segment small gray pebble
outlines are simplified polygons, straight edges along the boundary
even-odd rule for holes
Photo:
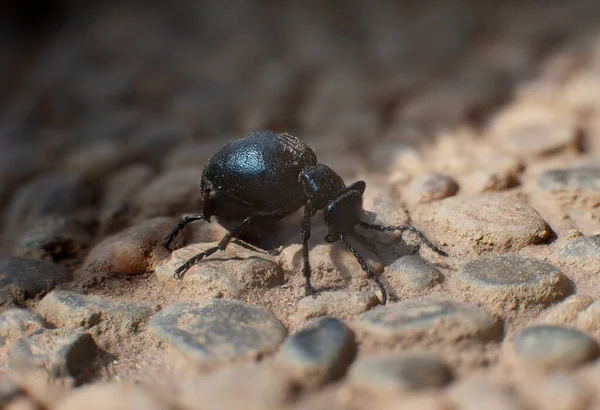
[[[568,280],[557,268],[546,262],[533,258],[516,255],[501,255],[477,259],[466,263],[459,270],[456,276],[460,282],[464,283],[470,295],[481,302],[497,304],[502,307],[513,307],[521,305],[525,306],[535,304],[542,304],[562,299],[568,291]]]
[[[442,281],[442,275],[436,268],[423,259],[418,255],[414,254],[401,257],[391,264],[389,270],[390,275],[399,277],[403,283],[405,283],[411,288],[415,290],[424,290],[432,287]]]
[[[99,351],[98,347],[90,334],[67,329],[52,329],[35,332],[26,338],[22,338],[12,344],[8,354],[10,368],[14,371],[26,374],[31,371],[42,370],[52,379],[59,380],[70,386],[78,385],[93,377],[95,366]]]
[[[361,315],[355,323],[354,329],[358,332],[371,336],[378,341],[395,345],[417,341],[423,344],[429,344],[439,342],[449,342],[471,338],[485,342],[497,339],[502,336],[502,327],[490,313],[473,305],[446,298],[436,297],[427,297],[419,299],[414,299],[375,308]]]
[[[190,303],[179,303],[168,306],[153,317],[150,323],[150,327],[154,335],[179,351],[189,358],[207,364],[223,360],[259,355],[273,351],[282,343],[287,334],[287,330],[272,313],[262,308],[234,300],[210,300],[198,304]]]
[[[588,237],[578,232],[575,237],[569,237],[563,240],[557,242],[554,248],[554,255],[558,258],[558,262],[567,264],[573,266],[577,266],[578,270],[588,273],[594,273],[600,271],[600,237],[596,236]]]
[[[43,318],[37,314],[27,309],[16,309],[9,309],[1,313],[0,314],[0,346],[2,346],[34,331],[45,327],[45,323]]]
[[[573,167],[575,168],[554,169],[543,172],[538,179],[538,184],[541,189],[547,191],[558,189],[576,189],[596,191],[600,190],[600,167]]]
[[[23,231],[16,241],[14,248],[14,256],[29,257],[56,261],[73,256],[90,242],[90,236],[73,218],[57,215],[48,215],[32,222],[31,226]]]
[[[337,379],[343,375],[354,358],[356,347],[353,333],[344,323],[337,319],[330,317],[324,317],[308,325],[286,339],[280,350],[280,359],[286,365],[305,382],[321,384],[327,381]]]
[[[153,308],[143,303],[133,303],[93,296],[88,296],[69,291],[59,290],[54,290],[44,297],[37,306],[36,311],[40,314],[50,323],[59,327],[67,327],[75,329],[91,329],[98,341],[103,347],[114,339],[123,341],[137,332],[141,324],[145,322],[154,312]]]
[[[573,328],[558,326],[543,325],[523,329],[518,332],[511,343],[512,348],[518,362],[527,367],[532,367],[547,371],[572,369],[597,358],[600,354],[600,347],[594,338],[585,333]]]
[[[409,197],[412,202],[417,203],[426,203],[452,196],[458,192],[459,187],[456,181],[450,176],[439,174],[426,174],[415,178],[411,183],[409,189]]]
[[[368,356],[359,358],[352,367],[350,371],[350,379],[354,384],[375,391],[400,392],[439,388],[450,382],[453,378],[452,370],[440,359],[434,355],[402,353],[390,353],[374,356]]]
[[[49,262],[41,260],[25,258],[14,257],[0,260],[0,305],[9,304],[21,304],[27,299],[32,298],[44,292],[51,290],[57,284],[71,279],[71,275],[65,267]]]

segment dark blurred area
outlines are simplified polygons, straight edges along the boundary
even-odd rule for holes
[[[343,169],[382,168],[383,164],[373,152],[432,140],[442,131],[460,128],[479,130],[504,105],[509,103],[519,85],[539,76],[560,83],[571,69],[589,58],[597,46],[600,6],[597,0],[547,1],[436,0],[420,1],[290,1],[266,0],[90,1],[56,0],[52,1],[4,1],[0,7],[2,38],[0,49],[0,197],[5,207],[22,210],[13,215],[34,212],[23,207],[13,194],[30,183],[38,193],[47,181],[38,182],[51,172],[78,176],[93,193],[85,201],[102,201],[107,179],[131,164],[142,164],[157,173],[187,165],[198,168],[224,141],[261,128],[284,130],[307,140],[322,157]],[[34,195],[23,202],[39,208],[40,198]]]

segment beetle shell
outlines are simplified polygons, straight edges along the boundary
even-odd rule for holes
[[[269,131],[257,131],[230,142],[212,157],[206,165],[201,183],[201,188],[206,199],[211,198],[215,203],[211,205],[215,216],[233,217],[257,215],[279,213],[283,215],[298,209],[306,203],[306,196],[298,179],[302,169],[317,163],[316,155],[310,147],[297,138],[285,133],[276,133]],[[230,199],[238,200],[241,206],[232,206]],[[229,200],[223,202],[223,196]]]

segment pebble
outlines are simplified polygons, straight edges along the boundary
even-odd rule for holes
[[[408,187],[407,198],[411,203],[426,203],[431,202],[448,197],[453,196],[458,192],[459,187],[457,182],[452,177],[441,174],[425,174],[414,178]]]
[[[569,290],[568,279],[554,266],[538,259],[511,254],[486,257],[473,260],[463,265],[457,272],[458,286],[472,298],[491,307],[495,310],[500,309],[514,310],[519,307],[525,308],[532,305],[552,303],[565,297]]]
[[[513,390],[482,378],[475,377],[461,379],[450,388],[448,394],[452,402],[458,409],[465,410],[478,410],[482,409],[499,410],[524,410],[529,408],[521,401],[519,397]]]
[[[201,209],[202,198],[199,186],[202,174],[202,169],[198,168],[187,168],[168,171],[156,177],[140,190],[133,200],[134,206],[141,211],[139,218],[141,220],[156,216],[174,215],[178,215],[186,212],[191,214],[199,212]]]
[[[541,124],[533,124],[521,127],[514,130],[503,140],[503,148],[510,153],[520,156],[542,157],[563,151],[571,147],[575,148],[578,136],[575,129],[571,124],[565,123],[545,123]]]
[[[107,409],[122,410],[167,410],[173,408],[166,404],[154,394],[147,390],[137,386],[113,382],[106,384],[93,384],[84,386],[77,389],[60,400],[51,408],[54,410],[77,410],[85,408],[87,410],[103,410]]]
[[[544,372],[550,372],[573,369],[593,360],[600,356],[600,346],[591,336],[576,329],[560,326],[543,325],[525,328],[519,331],[511,342],[507,343],[507,352],[508,360],[527,369],[538,370]]]
[[[230,244],[225,251],[219,251],[189,269],[183,278],[187,285],[192,284],[203,291],[216,296],[223,297],[238,298],[250,289],[255,288],[259,289],[276,287],[284,284],[284,272],[280,266],[273,261],[273,257],[247,249],[235,244]],[[170,258],[164,260],[155,266],[155,272],[158,280],[164,283],[177,283],[173,277],[175,270],[193,256],[217,245],[217,242],[190,245],[172,252]]]
[[[577,328],[587,331],[591,331],[597,334],[600,329],[600,300],[596,300],[584,309],[578,314],[574,324]]]
[[[117,141],[113,141],[102,139],[85,144],[75,150],[66,158],[64,167],[68,170],[87,177],[100,178],[104,177],[125,162],[126,158],[126,153],[122,146]]]
[[[288,370],[303,384],[312,385],[321,385],[331,380],[336,380],[343,376],[356,355],[356,345],[352,331],[341,321],[332,317],[324,317],[307,325],[296,333],[288,337],[281,347],[278,357]]]
[[[430,288],[442,282],[443,278],[440,272],[432,265],[427,262],[418,255],[414,254],[404,256],[398,259],[390,265],[388,275],[390,284],[397,280],[401,283],[402,287],[406,287],[412,290],[422,291]]]
[[[213,155],[215,153],[222,148],[227,138],[216,138],[213,140],[191,141],[179,145],[169,152],[163,163],[166,169],[193,168],[203,167]],[[235,138],[233,135],[231,139]]]
[[[452,197],[418,207],[412,217],[423,226],[423,234],[436,244],[447,245],[457,249],[465,249],[478,252],[491,251],[502,253],[510,250],[514,251],[526,246],[546,242],[550,236],[550,229],[537,211],[528,205],[508,198],[499,194],[481,194],[483,195]]]
[[[315,289],[348,288],[348,282],[354,280],[369,280],[367,275],[362,269],[353,254],[346,249],[341,243],[337,242],[332,244],[326,243],[320,243],[310,249],[309,258],[312,284]],[[281,261],[284,269],[297,273],[296,279],[304,281],[301,273],[303,268],[302,245],[296,244],[285,247],[281,253]],[[375,276],[384,272],[384,267],[380,259],[357,240],[351,240],[351,244],[357,249]],[[376,285],[372,283],[372,290],[376,290]]]
[[[46,324],[43,318],[39,315],[27,309],[13,308],[0,313],[0,346],[8,345],[23,336],[25,336],[44,328]]]
[[[427,345],[435,343],[451,343],[459,340],[472,339],[484,342],[498,340],[502,335],[502,326],[490,313],[473,305],[441,297],[433,296],[419,299],[413,299],[376,308],[361,315],[353,324],[353,329],[362,336],[368,336],[383,344],[402,345],[417,341],[423,345]]]
[[[560,190],[564,189],[569,190],[600,191],[600,167],[582,166],[578,167],[555,169],[551,169],[541,173],[538,179],[538,185],[541,190],[546,191]]]
[[[98,347],[90,334],[69,329],[49,329],[34,333],[13,343],[8,353],[9,365],[13,371],[26,375],[32,372],[40,372],[53,380],[60,380],[68,386],[78,385],[90,379],[94,375],[95,365],[99,351]]]
[[[559,325],[570,324],[578,317],[579,313],[592,304],[593,300],[591,297],[583,295],[572,295],[560,303],[546,311],[540,319],[540,323],[551,325]]]
[[[468,182],[470,189],[477,193],[495,192],[502,191],[518,186],[519,182],[518,178],[515,172],[511,170],[478,170],[472,174]]]
[[[225,367],[209,373],[198,380],[183,383],[181,387],[180,401],[182,408],[193,410],[235,410],[243,408],[245,410],[283,409],[295,395],[298,387],[276,366],[270,366],[263,363],[242,363]]]
[[[531,401],[537,408],[551,410],[584,410],[590,408],[590,395],[582,381],[568,374],[557,373],[549,375],[547,378],[533,388],[527,388]]]
[[[139,159],[139,161],[152,164],[160,162],[183,138],[188,136],[188,132],[182,127],[175,123],[167,122],[154,122],[146,125],[136,133],[128,143],[128,150],[133,158]],[[200,182],[198,178],[196,185]]]
[[[255,357],[272,352],[282,343],[288,331],[275,317],[272,313],[262,308],[233,300],[210,300],[199,303],[177,303],[169,306],[155,315],[150,322],[150,329],[156,337],[177,350],[187,357],[201,364],[211,364],[227,360],[251,357]]]
[[[105,187],[105,191],[103,203],[100,212],[100,219],[105,231],[112,231],[124,226],[135,212],[135,208],[133,204],[133,199],[142,187],[146,186],[148,182],[153,177],[153,171],[149,166],[142,164],[135,164],[126,168],[119,170],[109,177]]]
[[[0,305],[13,304],[20,305],[26,300],[35,297],[52,289],[58,284],[67,281],[71,279],[71,275],[65,267],[47,261],[35,259],[15,257],[0,260]]]
[[[553,252],[557,262],[571,267],[582,273],[594,274],[600,270],[600,237],[591,236],[593,237],[586,236],[577,231],[572,231],[554,245]]]
[[[0,407],[5,408],[9,403],[23,394],[20,388],[11,380],[5,375],[0,375]]]
[[[376,294],[372,292],[348,291],[323,291],[315,298],[308,296],[299,300],[295,317],[299,321],[307,321],[324,316],[329,316],[341,319],[353,319],[375,306],[380,302]]]
[[[144,303],[135,303],[79,294],[74,292],[61,290],[54,290],[44,297],[37,306],[36,311],[46,319],[46,321],[58,327],[64,327],[73,329],[90,330],[101,347],[113,351],[141,330],[141,326],[156,310]]]
[[[38,219],[28,228],[23,231],[16,240],[14,245],[13,254],[17,256],[56,261],[74,256],[89,244],[90,240],[90,236],[81,225],[74,219],[70,217],[57,215],[48,215]]]
[[[171,230],[175,227],[179,220],[175,218],[158,217],[153,218],[108,237],[96,245],[88,254],[83,264],[83,270],[100,276],[122,274],[141,274],[150,270],[153,262],[153,250],[160,245]]]
[[[439,388],[449,383],[454,378],[451,369],[439,358],[430,354],[418,353],[403,353],[390,353],[361,357],[354,363],[349,372],[349,380],[356,385],[380,393],[396,393]]]

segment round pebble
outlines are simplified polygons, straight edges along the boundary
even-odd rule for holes
[[[419,255],[414,254],[401,257],[390,265],[388,275],[390,276],[389,281],[393,282],[397,279],[404,286],[412,290],[425,290],[430,288],[441,282],[443,278],[440,272],[433,266],[421,258]]]
[[[113,382],[108,384],[94,384],[85,386],[77,389],[58,401],[53,408],[55,410],[77,410],[85,408],[87,410],[102,410],[106,409],[123,410],[167,410],[173,408],[166,404],[152,393],[139,387]]]
[[[380,303],[376,294],[371,292],[349,291],[324,291],[319,293],[317,297],[308,296],[301,299],[298,303],[296,317],[298,321],[306,321],[324,316],[331,316],[340,319],[353,319]]]
[[[456,194],[459,188],[457,182],[450,176],[439,174],[425,174],[417,177],[412,180],[408,188],[408,200],[413,203],[426,203],[452,196]]]
[[[376,308],[360,316],[358,320],[354,322],[353,329],[364,337],[368,337],[376,342],[394,345],[409,345],[416,341],[424,345],[435,343],[449,343],[466,339],[472,339],[484,342],[496,340],[502,336],[502,326],[490,313],[473,305],[441,297],[426,297],[419,299],[413,299]]]
[[[516,363],[526,368],[549,372],[576,368],[600,356],[600,347],[594,339],[587,334],[572,328],[557,326],[544,325],[526,328],[519,331],[508,345],[509,354]]]
[[[600,271],[600,241],[598,237],[592,237],[586,236],[577,231],[570,231],[562,240],[558,241],[554,247],[553,252],[557,262],[568,266],[582,273],[589,274],[594,274]]]
[[[192,285],[202,293],[217,297],[238,298],[250,289],[256,288],[260,289],[278,286],[284,283],[284,270],[274,261],[272,256],[246,249],[236,244],[230,244],[225,251],[220,251],[204,259],[192,267],[185,273],[184,280],[187,285]],[[168,284],[179,284],[173,277],[175,270],[193,256],[217,245],[217,242],[190,245],[172,252],[170,258],[163,260],[155,266],[155,272],[159,281]]]
[[[320,385],[328,381],[337,379],[344,375],[355,355],[356,347],[352,331],[340,320],[330,317],[324,317],[308,325],[286,339],[279,352],[279,359],[296,377],[301,383],[311,385]]]
[[[254,357],[271,352],[281,344],[286,336],[287,330],[275,317],[272,313],[264,309],[238,301],[230,300],[210,300],[199,304],[187,303],[179,303],[168,306],[153,317],[150,323],[150,328],[154,335],[189,358],[203,364],[210,364],[221,361],[249,357]]]
[[[176,169],[159,175],[140,190],[133,201],[134,205],[142,212],[139,216],[140,220],[146,219],[150,217],[166,215],[178,215],[184,213],[195,213],[201,210],[202,197],[199,186],[202,174],[202,168],[198,168]]]
[[[41,260],[26,258],[14,257],[0,260],[0,305],[11,304],[15,304],[20,305],[27,299],[35,297],[54,288],[59,283],[67,281],[71,279],[71,274],[65,267],[49,262]]]
[[[452,371],[444,362],[435,356],[425,354],[393,353],[372,356],[360,357],[350,369],[349,378],[352,383],[358,386],[380,393],[384,392],[395,393],[439,388],[450,382],[453,378]]]
[[[43,318],[37,314],[27,309],[19,309],[15,308],[6,310],[0,314],[0,346],[6,345],[15,341],[20,338],[45,327],[45,323]]]
[[[544,156],[560,152],[576,145],[577,139],[577,133],[574,127],[569,123],[545,124],[533,124],[513,130],[505,139],[502,146],[509,152],[521,156]]]
[[[429,239],[437,244],[447,245],[459,249],[465,249],[479,252],[484,251],[492,251],[502,253],[511,250],[517,250],[525,246],[545,242],[550,236],[549,227],[536,210],[525,204],[498,194],[484,194],[486,195],[453,197],[444,199],[428,205],[423,205],[418,208],[412,217],[424,227],[423,232]]]
[[[451,386],[448,395],[455,406],[460,409],[469,410],[491,409],[496,410],[523,410],[528,409],[514,390],[485,379],[481,377],[471,377],[461,379]]]
[[[556,267],[543,261],[533,258],[515,255],[501,255],[477,259],[467,263],[460,268],[456,275],[459,282],[459,287],[469,294],[472,298],[496,309],[506,309],[511,310],[532,305],[549,303],[563,298],[568,292],[568,280]]]
[[[128,302],[94,296],[89,296],[63,290],[54,290],[44,297],[37,306],[36,311],[45,318],[47,322],[59,327],[66,327],[74,329],[90,329],[96,340],[102,347],[108,350],[112,350],[135,336],[141,325],[155,312],[153,308],[143,303]]]
[[[565,189],[571,190],[575,189],[593,191],[600,191],[600,168],[596,167],[572,167],[574,168],[553,169],[543,172],[538,179],[538,185],[542,190],[547,191]]]
[[[78,385],[92,377],[96,369],[94,365],[99,351],[98,347],[90,334],[69,329],[49,329],[33,333],[29,337],[20,339],[11,345],[8,355],[9,365],[14,371],[25,375],[33,371],[43,371],[50,379],[59,380],[70,386]]]
[[[83,264],[83,270],[98,276],[121,274],[140,274],[149,271],[152,264],[154,248],[161,244],[170,231],[175,227],[179,220],[175,218],[157,217],[131,227],[114,235],[108,237],[96,245],[87,256]]]
[[[72,218],[56,215],[49,215],[36,220],[29,228],[24,230],[16,240],[14,247],[14,252],[15,256],[28,257],[56,261],[74,256],[88,244],[90,240],[90,236],[77,221]]]
[[[582,311],[592,304],[593,300],[591,297],[583,295],[572,295],[560,303],[546,311],[544,315],[540,318],[541,323],[552,325],[568,324],[574,321]]]

